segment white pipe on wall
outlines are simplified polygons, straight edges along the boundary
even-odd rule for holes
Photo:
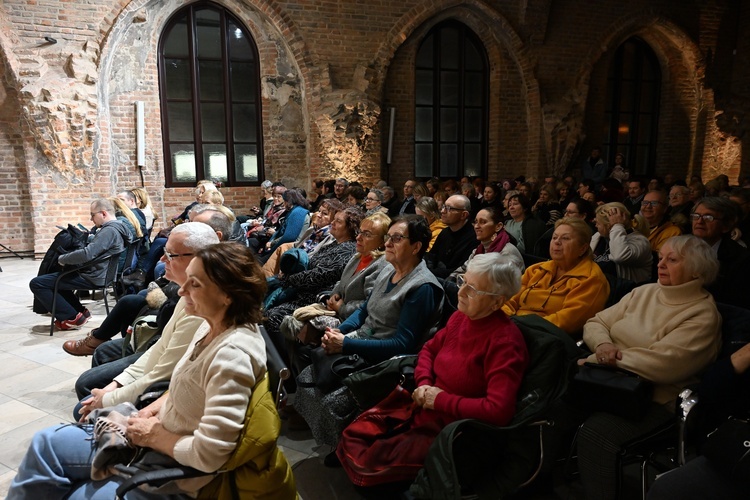
[[[395,125],[395,118],[396,108],[391,106],[390,111],[390,115],[389,134],[388,139],[387,160],[387,164],[391,165],[392,159],[393,144],[393,140]]]
[[[136,143],[137,166],[141,167],[145,167],[145,122],[144,101],[135,101],[136,114],[137,144]]]

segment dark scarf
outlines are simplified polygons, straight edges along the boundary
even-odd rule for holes
[[[506,229],[501,229],[496,235],[490,244],[487,251],[482,243],[479,244],[476,250],[477,255],[486,253],[501,252],[504,247],[510,240],[510,235],[504,230]]]

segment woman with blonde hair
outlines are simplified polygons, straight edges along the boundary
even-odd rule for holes
[[[158,219],[158,215],[154,212],[152,203],[151,202],[148,193],[144,187],[135,187],[130,190],[135,197],[139,209],[141,209],[146,219],[146,225],[147,231],[150,235],[154,222]]]
[[[431,249],[438,236],[447,226],[442,220],[441,217],[440,209],[436,200],[428,196],[423,196],[416,204],[415,213],[425,218],[429,226],[432,236],[428,247],[428,251]]]
[[[584,324],[590,318],[603,309],[609,294],[609,284],[601,269],[593,262],[590,245],[592,231],[585,221],[571,217],[566,217],[557,221],[550,245],[550,261],[535,264],[527,268],[522,279],[521,291],[509,299],[503,306],[503,310],[509,315],[536,314],[564,330],[573,337],[579,338]]]

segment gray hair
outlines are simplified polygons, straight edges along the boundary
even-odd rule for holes
[[[198,222],[182,223],[176,227],[171,231],[170,235],[181,234],[185,234],[185,238],[182,244],[193,252],[200,250],[213,244],[219,243],[219,239],[213,228],[206,224]]]
[[[381,189],[373,188],[374,189],[370,189],[369,193],[373,193],[378,199],[381,203],[382,202],[384,201],[384,197],[383,192]]]
[[[348,187],[349,186],[349,182],[346,178],[340,177],[336,179],[336,182],[340,182],[344,184],[344,187]]]
[[[105,198],[100,198],[93,201],[91,205],[95,210],[100,211],[105,211],[112,215],[115,215],[115,208],[113,203],[109,200]]]
[[[210,212],[210,215],[208,219],[202,222],[208,225],[216,232],[220,231],[222,234],[222,240],[226,242],[232,233],[232,226],[233,222],[221,208],[226,208],[215,205],[196,205],[189,213],[190,220],[193,221],[194,217],[206,212]]]
[[[719,271],[719,262],[712,248],[703,240],[693,235],[682,235],[669,238],[662,247],[668,244],[674,252],[681,256],[684,260],[684,265],[689,274],[694,277],[702,279],[704,284],[711,284],[716,278]]]
[[[710,197],[705,197],[698,200],[692,210],[693,214],[699,206],[702,206],[709,210],[716,212],[720,214],[719,218],[724,230],[730,230],[734,228],[737,222],[739,215],[739,207],[733,202],[725,198],[717,196],[712,196]]]
[[[517,263],[509,257],[496,252],[491,253],[476,255],[470,260],[467,267],[467,271],[481,275],[487,276],[493,292],[502,295],[507,298],[514,296],[520,291],[521,285],[521,270]]]
[[[395,192],[393,188],[389,186],[385,186],[381,188],[382,193],[383,192],[389,192],[392,198],[395,194]]]

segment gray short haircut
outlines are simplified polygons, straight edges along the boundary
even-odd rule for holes
[[[171,231],[170,235],[181,234],[186,235],[183,245],[195,252],[213,244],[219,243],[219,239],[213,228],[206,224],[198,222],[191,222],[180,224]]]
[[[105,211],[112,215],[115,215],[115,208],[113,203],[109,200],[105,198],[100,198],[93,201],[91,205],[95,210],[100,211]]]
[[[395,194],[395,190],[392,187],[388,186],[385,186],[381,188],[381,191],[390,193],[390,194],[392,198]]]
[[[232,234],[232,225],[233,221],[216,205],[197,205],[190,211],[189,216],[190,220],[193,221],[194,217],[203,213],[208,212],[210,213],[209,218],[202,222],[208,225],[216,232],[221,231],[223,241],[227,241]]]
[[[684,259],[684,265],[689,274],[694,277],[702,279],[704,284],[711,284],[716,278],[719,271],[719,262],[712,248],[703,240],[693,235],[680,235],[668,239],[663,245],[670,245],[670,248]]]
[[[381,203],[382,202],[384,201],[384,197],[383,192],[381,189],[373,188],[368,192],[374,194],[378,199]]]
[[[495,252],[491,253],[476,255],[471,259],[467,267],[467,271],[481,275],[487,276],[493,292],[500,294],[507,298],[514,296],[520,291],[521,285],[521,269],[515,261],[509,257]]]
[[[349,186],[349,182],[346,178],[340,177],[336,179],[336,182],[340,182],[344,184],[344,187],[348,187]]]

